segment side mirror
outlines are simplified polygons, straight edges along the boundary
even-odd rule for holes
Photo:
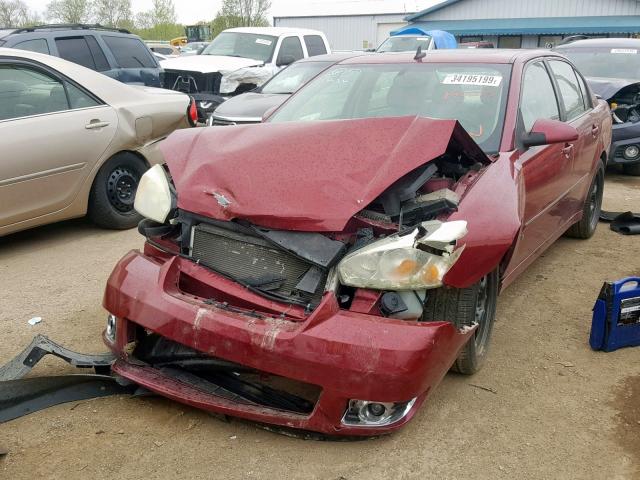
[[[526,148],[536,146],[573,142],[579,138],[579,133],[574,127],[566,123],[557,120],[543,119],[539,119],[534,123],[533,127],[529,133],[525,133],[521,135],[521,144]]]
[[[278,106],[273,106],[266,110],[262,116],[262,122],[264,123],[278,108]]]
[[[295,62],[296,61],[294,56],[292,55],[283,55],[279,57],[277,62],[277,66],[287,66]]]

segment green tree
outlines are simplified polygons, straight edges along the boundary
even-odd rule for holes
[[[176,37],[184,35],[184,27],[178,24],[174,4],[172,0],[153,0],[152,9],[148,11],[139,13],[136,17],[136,33],[145,39],[154,40],[169,40]]]
[[[32,25],[39,23],[39,19],[35,13],[31,11],[25,3],[21,0],[0,0],[0,27],[22,27]]]
[[[240,23],[233,26],[268,26],[269,22],[266,16],[271,7],[271,0],[223,0],[222,6],[216,18],[221,17],[226,18],[229,23]]]
[[[122,28],[130,28],[133,24],[133,16],[131,6],[131,0],[94,0],[92,5],[95,21],[104,26]]]
[[[90,22],[92,18],[91,7],[90,3],[86,0],[52,0],[47,7],[47,16],[49,20],[56,22],[73,24],[80,23],[86,23]]]

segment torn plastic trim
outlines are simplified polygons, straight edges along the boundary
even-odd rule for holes
[[[94,355],[78,353],[68,349],[51,340],[47,337],[43,335],[37,335],[27,347],[12,360],[0,368],[0,382],[15,380],[25,377],[31,370],[45,355],[50,354],[62,359],[71,365],[80,368],[93,368],[99,371],[107,371],[115,360],[115,356],[111,353],[95,354]]]
[[[134,385],[120,385],[115,377],[104,375],[68,375],[66,376],[43,377],[4,381],[0,382],[0,424],[53,406],[65,403],[115,395],[126,395],[133,394],[138,387]]]
[[[331,239],[324,235],[319,233],[276,230],[270,230],[258,227],[252,225],[251,227],[256,234],[281,248],[323,268],[327,268],[333,265],[342,255],[346,249],[346,245],[342,242]]]

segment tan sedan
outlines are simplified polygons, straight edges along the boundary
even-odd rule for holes
[[[188,96],[174,91],[126,85],[94,71],[55,57],[21,50],[0,48],[0,236],[40,225],[87,214],[98,225],[109,228],[132,228],[141,219],[132,207],[139,178],[151,165],[161,161],[156,144],[174,130],[194,124],[195,106]]]

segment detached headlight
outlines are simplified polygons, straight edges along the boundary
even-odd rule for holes
[[[165,223],[168,216],[174,207],[174,200],[166,173],[161,165],[155,165],[146,172],[141,178],[137,190],[134,203],[134,207],[137,212],[144,217],[155,221],[159,223]]]
[[[457,241],[467,233],[467,221],[455,221],[443,223],[439,221],[429,221],[421,224],[408,234],[396,234],[368,245],[346,256],[338,265],[338,273],[342,284],[355,287],[390,290],[415,290],[441,287],[444,276],[458,259],[464,247],[454,250]]]
[[[240,83],[236,80],[230,80],[227,76],[223,75],[220,84],[220,94],[232,94],[238,87]]]

